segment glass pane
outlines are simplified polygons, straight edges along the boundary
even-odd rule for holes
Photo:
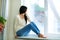
[[[60,2],[59,2],[60,0],[53,0],[54,1],[54,4],[57,12],[57,16],[56,16],[57,17],[57,31],[58,33],[60,32]],[[57,16],[58,16],[58,17]]]
[[[59,34],[60,30],[60,26],[59,28],[60,24],[60,5],[57,5],[60,3],[59,0],[50,0],[48,3],[48,33],[50,33]]]
[[[55,26],[56,20],[54,14],[49,4],[48,6],[48,33],[52,33],[56,32],[56,24]]]

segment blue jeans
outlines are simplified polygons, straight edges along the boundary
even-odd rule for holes
[[[17,36],[26,36],[30,31],[31,30],[37,34],[37,35],[41,33],[40,32],[39,30],[35,24],[36,23],[31,22],[31,23],[27,25],[23,28],[19,30],[16,32]]]

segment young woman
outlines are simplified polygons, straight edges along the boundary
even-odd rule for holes
[[[26,14],[27,8],[26,6],[21,6],[19,10],[19,13],[16,18],[15,23],[15,27],[16,35],[19,36],[24,36],[28,35],[28,34],[30,31],[31,30],[37,34],[39,36],[37,37],[45,38],[40,32],[40,31],[35,24],[36,23],[31,22]],[[30,21],[30,24],[27,25],[27,21]]]

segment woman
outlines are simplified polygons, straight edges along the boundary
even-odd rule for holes
[[[36,25],[32,22],[29,20],[29,19],[26,14],[27,8],[26,6],[21,6],[19,10],[19,13],[16,18],[15,23],[15,27],[16,35],[19,36],[26,36],[30,31],[31,30],[37,34],[38,36],[39,37],[44,38],[44,37],[40,32]],[[27,25],[27,21],[30,21],[30,22],[31,23]]]

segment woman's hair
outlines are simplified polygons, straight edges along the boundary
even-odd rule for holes
[[[26,12],[27,11],[27,7],[25,6],[21,6],[19,10],[19,13],[22,14]],[[27,24],[27,17],[25,13],[24,17]]]

